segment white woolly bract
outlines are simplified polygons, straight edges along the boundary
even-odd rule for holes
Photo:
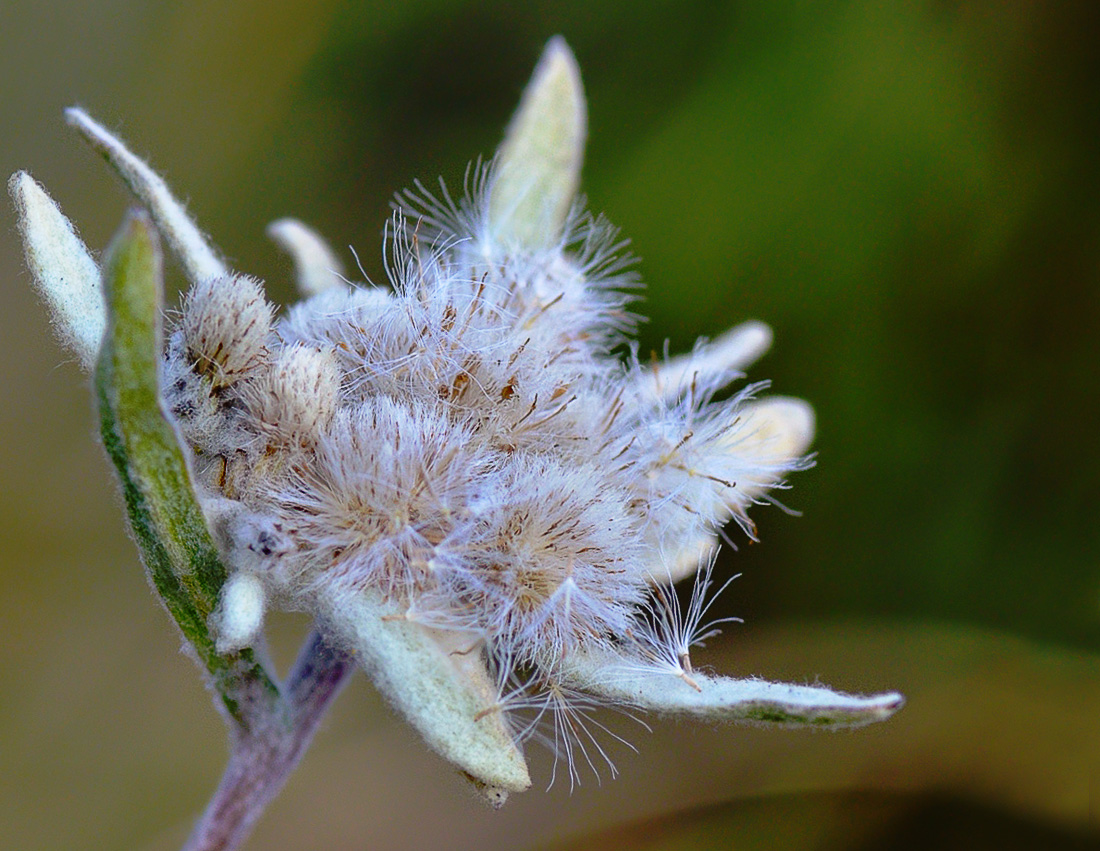
[[[500,714],[482,714],[482,709],[492,701],[493,687],[479,653],[458,643],[451,634],[434,631],[407,620],[373,590],[334,595],[322,590],[316,599],[316,610],[337,636],[358,652],[360,661],[389,700],[408,718],[434,749],[468,774],[491,803],[500,806],[509,792],[525,790],[531,783],[523,756]]]
[[[319,235],[303,223],[287,217],[271,223],[267,229],[267,234],[291,255],[294,260],[298,289],[305,298],[335,288],[340,288],[343,280],[341,262]]]
[[[773,683],[758,679],[739,679],[695,674],[690,682],[639,666],[623,656],[603,653],[579,654],[570,657],[566,674],[571,681],[586,692],[613,702],[660,713],[690,715],[716,721],[734,721],[784,726],[854,727],[886,719],[905,702],[901,695],[893,692],[867,697],[849,695],[819,687]]]
[[[37,289],[49,306],[55,330],[64,345],[76,354],[85,370],[92,369],[106,325],[107,318],[98,267],[72,225],[41,186],[27,172],[18,172],[10,178],[8,186],[19,215],[19,221],[24,243],[26,261]]]
[[[212,615],[212,626],[217,637],[216,645],[219,652],[224,653],[238,650],[251,644],[256,638],[262,626],[265,607],[265,588],[263,583],[255,574],[239,572],[232,575],[223,587],[218,607]]]
[[[179,261],[192,284],[226,275],[228,270],[190,217],[181,203],[172,195],[163,179],[144,162],[136,156],[117,138],[77,106],[65,110],[66,120],[98,151],[104,155],[135,196],[150,213],[158,229]]]

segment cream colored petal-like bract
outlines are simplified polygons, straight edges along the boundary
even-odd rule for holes
[[[27,263],[39,293],[47,303],[55,329],[63,344],[75,354],[86,371],[92,371],[106,325],[106,312],[98,267],[72,225],[41,186],[27,172],[16,172],[9,181],[9,190],[17,209]]]
[[[663,714],[688,715],[716,721],[732,721],[781,726],[856,727],[886,719],[904,704],[904,697],[894,692],[865,697],[839,693],[826,688],[774,683],[758,679],[737,679],[692,673],[690,682],[679,676],[654,670],[652,666],[608,653],[576,654],[562,673],[571,685],[615,702]]]
[[[770,348],[773,337],[770,327],[760,321],[750,321],[739,325],[700,347],[693,354],[677,356],[658,366],[654,372],[646,374],[646,379],[653,382],[656,393],[659,397],[668,398],[682,393],[695,379],[709,383],[723,379],[727,382],[741,375],[740,371],[748,366],[760,357]]]
[[[510,124],[498,153],[495,176],[490,190],[489,207],[490,240],[499,245],[535,249],[552,247],[561,237],[566,219],[578,189],[586,134],[586,107],[579,69],[571,50],[560,36],[549,42]]]
[[[327,617],[338,636],[356,651],[357,659],[382,694],[413,724],[429,745],[471,779],[490,803],[499,807],[510,793],[528,789],[530,781],[525,759],[516,744],[501,712],[489,711],[497,702],[496,691],[478,647],[470,648],[471,636],[429,628],[406,619],[403,612],[384,602],[378,593],[368,590],[349,595],[329,595],[322,603],[322,618]]]
[[[730,449],[746,457],[766,463],[785,463],[804,455],[812,442],[816,431],[816,420],[812,406],[804,400],[795,397],[773,396],[748,403],[743,410],[743,426],[731,435]],[[764,493],[775,483],[771,480],[747,481],[739,482],[744,492],[754,498]]]
[[[183,206],[172,194],[164,180],[143,161],[132,153],[121,141],[79,108],[73,107],[65,110],[66,120],[98,151],[106,157],[138,200],[147,207],[159,232],[166,240],[192,284],[228,274],[228,269],[187,214]]]
[[[272,222],[267,229],[267,235],[292,256],[295,266],[297,288],[304,299],[335,287],[343,286],[343,268],[340,260],[319,234],[298,220],[291,218],[285,218]]]

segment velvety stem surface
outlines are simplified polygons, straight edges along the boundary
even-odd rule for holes
[[[231,720],[231,755],[220,785],[184,847],[184,851],[231,851],[240,847],[269,802],[278,794],[308,746],[324,713],[341,688],[351,670],[351,657],[329,646],[319,634],[313,633],[306,642],[278,700],[274,704],[261,693],[255,694],[254,713],[246,708],[247,726]]]

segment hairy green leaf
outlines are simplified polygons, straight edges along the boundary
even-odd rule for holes
[[[158,368],[162,348],[161,261],[160,250],[147,213],[132,211],[107,251],[102,277],[109,318],[95,374],[101,433],[107,451],[120,477],[131,527],[154,586],[217,688],[231,717],[245,722],[240,696],[243,689],[259,684],[264,692],[275,695],[276,685],[249,651],[219,655],[207,624],[227,575],[192,490],[190,473],[173,424],[160,403]]]

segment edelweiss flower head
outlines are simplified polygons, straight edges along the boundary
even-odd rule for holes
[[[473,172],[469,195],[460,201],[420,186],[400,197],[387,235],[389,288],[346,284],[328,247],[300,223],[280,221],[271,232],[294,255],[304,299],[279,319],[256,280],[227,271],[156,176],[84,113],[71,110],[69,119],[107,154],[143,201],[194,282],[163,358],[163,399],[189,452],[194,485],[230,573],[212,620],[221,652],[254,642],[269,604],[311,612],[332,639],[355,651],[363,667],[427,740],[497,802],[530,784],[520,743],[532,729],[511,717],[517,707],[553,713],[563,753],[585,756],[587,710],[599,704],[782,725],[856,725],[885,718],[901,704],[896,693],[861,699],[815,688],[707,676],[691,669],[690,647],[713,632],[705,619],[716,543],[730,519],[753,537],[749,509],[805,466],[814,426],[811,408],[796,398],[758,398],[767,383],[754,383],[723,399],[720,394],[771,342],[767,327],[750,322],[684,356],[650,363],[629,342],[635,318],[628,308],[636,281],[615,230],[576,200],[585,129],[584,100],[574,59],[561,38],[549,44],[495,160]],[[67,340],[87,364],[93,359],[97,329],[78,326],[57,309]],[[12,188],[23,209],[38,209],[33,181],[17,175]],[[62,288],[34,266],[36,229],[27,224],[28,256],[47,295]],[[695,575],[691,605],[682,613],[671,583]],[[54,231],[72,233],[57,213]]]

